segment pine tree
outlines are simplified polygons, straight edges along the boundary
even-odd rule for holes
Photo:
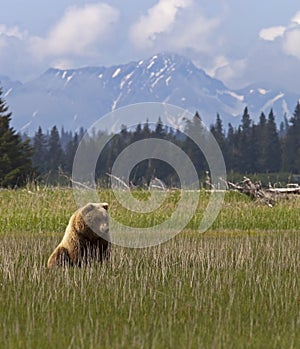
[[[28,177],[32,174],[33,170],[31,160],[31,152],[32,150],[29,143],[29,139],[23,141],[13,128],[10,125],[12,113],[8,112],[8,107],[3,99],[1,98],[2,94],[2,89],[0,89],[0,187],[11,187],[24,185]]]
[[[200,116],[198,112],[196,112],[192,120],[187,119],[186,121],[185,132],[186,138],[183,144],[183,149],[193,163],[195,167],[199,177],[203,175],[208,168],[206,160],[203,153],[205,150],[200,148],[198,144],[197,144],[192,140],[200,140],[205,142],[205,137],[207,133],[205,129]]]
[[[266,129],[266,147],[265,151],[266,151],[265,155],[266,157],[265,172],[277,172],[280,170],[281,162],[281,148],[279,136],[276,125],[273,111],[272,108],[269,114]]]
[[[240,144],[241,160],[240,158],[241,164],[241,171],[245,173],[249,173],[253,172],[254,156],[252,137],[253,135],[251,127],[252,121],[248,112],[248,108],[246,106],[242,117],[241,133]]]
[[[157,122],[156,125],[154,133],[154,136],[157,138],[164,138],[165,134],[164,126],[162,121],[161,117],[159,117]]]
[[[280,122],[279,138],[282,139],[286,134],[289,128],[289,124],[288,119],[286,114],[285,112],[283,119],[284,120]]]
[[[135,166],[134,173],[133,182],[138,185],[149,185],[152,176],[154,164],[155,160],[149,159],[145,159]],[[149,125],[149,120],[147,119],[145,123],[137,125],[134,135],[134,141],[139,140],[145,140],[151,137],[152,133],[151,129]],[[147,143],[143,142],[139,144],[139,150],[142,155],[147,151]]]
[[[137,141],[143,139],[143,132],[141,123],[140,123],[138,124],[137,125],[135,130],[132,134],[132,142]]]
[[[289,127],[283,141],[282,166],[284,171],[296,173],[300,171],[299,157],[300,155],[300,103],[298,102],[294,112],[293,116],[290,121],[291,125]]]
[[[217,142],[222,152],[224,157],[226,157],[225,140],[225,134],[223,128],[223,124],[219,114],[217,114],[216,121],[214,125],[212,125],[210,130]]]
[[[33,139],[33,150],[32,163],[35,169],[37,170],[38,174],[43,175],[47,173],[48,164],[47,151],[47,138],[45,134],[44,135],[41,127],[39,127]]]
[[[143,133],[144,139],[146,139],[150,137],[151,135],[151,130],[149,125],[149,121],[148,118],[143,126]]]
[[[240,156],[239,152],[237,139],[235,131],[231,123],[228,124],[228,129],[226,141],[226,147],[227,151],[225,159],[226,166],[228,170],[232,171],[236,171],[237,169],[237,164],[239,160]]]
[[[73,166],[74,159],[79,143],[78,139],[78,135],[79,134],[75,133],[74,137],[67,143],[64,155],[64,159],[63,163],[64,167],[63,168],[66,173],[70,175],[71,175]]]
[[[170,169],[166,162],[156,159],[148,159],[148,164],[145,177],[146,177],[147,184],[149,184],[150,180],[156,177],[157,177],[165,181],[169,174],[169,169]],[[155,126],[155,129],[153,133],[152,133],[155,138],[167,140],[167,137],[166,128],[162,121],[161,117],[159,117]],[[153,154],[157,154],[161,153],[161,148],[159,144],[155,144],[152,150]],[[165,155],[167,158],[170,154],[165,153]]]
[[[52,181],[56,182],[58,178],[58,173],[60,168],[63,167],[63,152],[60,141],[59,133],[56,126],[55,126],[51,129],[50,136],[48,142],[48,152],[47,156],[48,160],[48,169],[50,176],[49,178],[50,182]]]
[[[255,159],[255,171],[262,173],[266,171],[267,167],[267,144],[268,140],[267,135],[267,120],[265,115],[263,111],[260,116],[259,123],[258,125],[254,127],[253,134],[254,145]]]

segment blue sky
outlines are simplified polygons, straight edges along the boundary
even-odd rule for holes
[[[295,1],[277,0],[272,1],[250,0],[135,0],[89,1],[53,0],[49,1],[27,0],[11,0],[1,7],[0,18],[0,74],[24,81],[34,78],[50,67],[64,68],[74,68],[90,65],[96,66],[117,64],[148,57],[158,52],[169,51],[187,56],[198,66],[213,76],[220,79],[230,87],[237,88],[256,83],[285,88],[296,91],[300,89],[297,73],[300,68],[300,3]]]

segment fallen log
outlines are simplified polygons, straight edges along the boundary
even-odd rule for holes
[[[226,180],[225,181],[230,191],[231,190],[235,190],[240,192],[250,197],[250,198],[254,200],[258,200],[266,204],[270,207],[273,207],[275,203],[274,197],[272,193],[267,191],[263,190],[260,183],[253,183],[250,178],[246,177],[245,176],[243,180],[240,184],[236,184]]]
[[[291,188],[287,187],[288,188],[270,188],[266,189],[266,191],[274,194],[300,194],[300,187]]]

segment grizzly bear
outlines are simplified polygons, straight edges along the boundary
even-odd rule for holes
[[[88,265],[93,261],[101,262],[109,258],[110,252],[109,218],[108,211],[108,203],[88,203],[83,207],[78,209],[71,217],[62,240],[48,259],[48,268],[52,268],[58,266],[79,266]]]

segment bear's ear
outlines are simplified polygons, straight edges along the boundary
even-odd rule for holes
[[[104,209],[107,210],[108,210],[108,205],[109,207],[108,203],[105,202],[101,204]]]
[[[80,209],[81,213],[83,216],[86,215],[86,214],[94,209],[94,204],[90,203],[87,204],[81,208]]]

